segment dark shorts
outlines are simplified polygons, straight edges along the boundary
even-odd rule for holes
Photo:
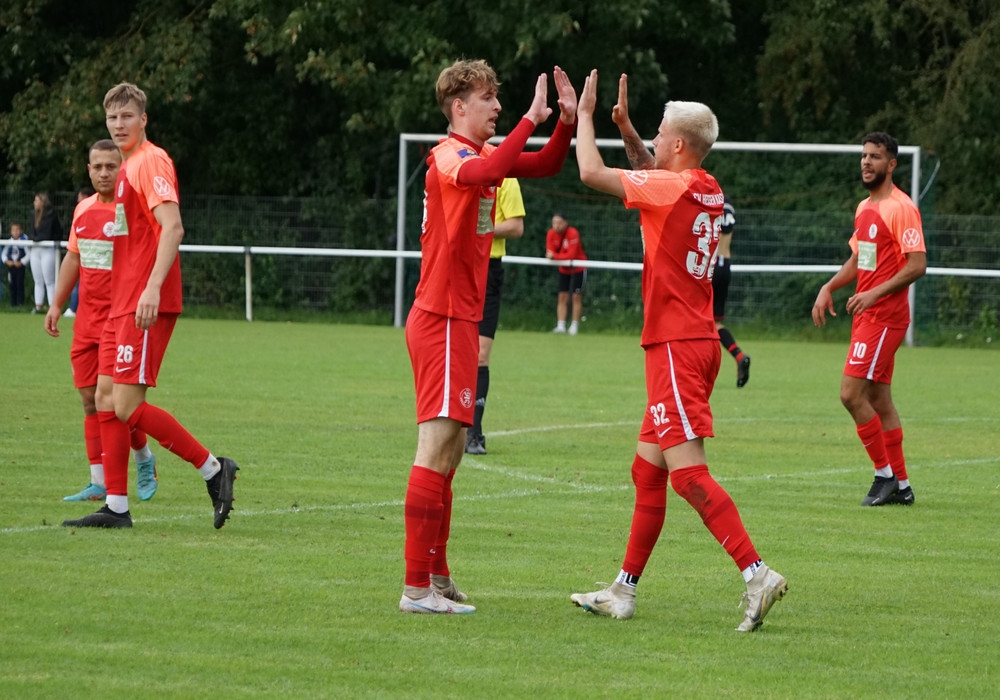
[[[731,277],[731,260],[720,257],[717,262],[712,280],[713,294],[713,310],[715,321],[721,321],[725,316],[725,309]]]
[[[574,294],[581,294],[586,281],[586,268],[572,274],[558,273],[558,290],[560,293],[567,292],[571,292]]]
[[[498,325],[502,292],[504,280],[504,271],[501,258],[490,258],[489,263],[482,320],[479,323],[479,335],[493,339]]]

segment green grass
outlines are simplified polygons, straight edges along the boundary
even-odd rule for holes
[[[501,332],[495,344],[487,427],[489,455],[465,460],[458,476],[450,558],[454,575],[479,609],[472,617],[405,616],[396,611],[403,575],[402,497],[416,442],[412,383],[402,330],[383,327],[181,319],[151,401],[172,412],[213,451],[240,461],[237,509],[225,529],[214,531],[204,485],[190,467],[157,446],[161,488],[152,502],[132,501],[132,531],[74,531],[57,525],[95,507],[60,501],[87,481],[80,406],[69,375],[69,334],[55,341],[44,334],[40,318],[9,313],[0,320],[0,350],[5,361],[0,424],[0,698],[197,697],[605,698],[616,697],[795,698],[981,698],[997,695],[1000,590],[996,532],[1000,531],[1000,379],[994,351],[904,347],[897,356],[895,398],[903,417],[915,507],[860,508],[873,474],[837,394],[847,344],[776,342],[739,338],[753,357],[752,381],[737,391],[734,364],[726,358],[713,400],[717,438],[708,442],[711,471],[731,493],[763,558],[790,580],[790,592],[753,636],[735,633],[743,579],[686,502],[671,492],[665,530],[640,585],[636,618],[627,622],[598,618],[572,606],[567,596],[613,578],[621,565],[632,505],[629,471],[644,400],[641,351],[634,336]]]

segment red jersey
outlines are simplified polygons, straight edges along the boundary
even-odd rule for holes
[[[722,220],[724,197],[715,178],[702,169],[690,169],[679,173],[663,170],[632,171],[616,169],[626,192],[624,203],[627,208],[639,209],[644,252],[642,279],[642,293],[644,305],[644,322],[641,340],[643,348],[668,341],[717,338],[713,312],[713,292],[711,283]]]
[[[144,290],[154,266],[162,228],[153,215],[153,209],[166,202],[179,203],[176,173],[173,163],[166,151],[145,140],[121,165],[115,191],[114,257],[116,262],[112,269],[112,302],[110,314],[112,318],[135,313],[139,298]],[[180,313],[182,309],[180,262],[178,254],[161,287],[159,313]]]
[[[75,209],[67,249],[80,255],[79,303],[74,324],[74,336],[99,338],[109,314],[111,302],[111,278],[113,241],[112,237],[115,215],[115,204],[99,202],[98,195],[94,194],[78,203]]]
[[[486,158],[496,147],[486,143],[479,151],[470,141],[453,134],[439,143],[428,157],[421,239],[422,256],[420,278],[415,294],[414,305],[426,311],[448,317],[476,322],[481,321],[491,245],[493,241],[495,197],[498,183],[488,186],[459,184],[457,178],[460,167],[471,159]]]
[[[546,249],[553,254],[553,259],[560,260],[587,260],[578,230],[568,225],[564,232],[560,233],[550,228],[546,235]],[[559,271],[564,274],[573,274],[582,270],[583,268],[560,266]]]
[[[858,205],[855,217],[855,229],[849,244],[858,261],[856,293],[867,291],[890,279],[906,265],[906,253],[926,252],[920,213],[908,195],[894,185],[889,197],[876,203],[867,198]],[[856,318],[891,328],[907,328],[910,322],[907,287],[881,298]]]

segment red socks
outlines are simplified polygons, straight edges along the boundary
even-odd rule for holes
[[[100,426],[100,437],[103,449],[103,459],[105,482],[108,495],[127,496],[128,488],[129,430],[127,425],[118,419],[114,411],[99,411],[97,415]]]
[[[190,463],[197,469],[204,465],[211,452],[198,442],[174,417],[162,409],[143,401],[128,420],[128,428],[132,430],[140,430],[152,436],[165,448],[182,459]]]
[[[634,511],[622,570],[637,577],[642,574],[663,527],[666,512],[668,471],[645,460],[637,454],[632,465],[632,477],[636,490]]]
[[[880,469],[889,465],[890,461],[887,455],[883,434],[881,421],[877,413],[869,421],[861,425],[857,425],[857,433],[876,470]]]
[[[97,414],[85,415],[84,422],[84,430],[85,444],[89,465],[102,464],[102,447],[100,421]]]
[[[737,509],[729,494],[719,485],[709,473],[707,465],[698,465],[670,471],[670,479],[675,491],[689,503],[700,515],[705,525],[732,558],[741,571],[758,561],[759,557],[743,525]]]
[[[447,545],[450,535],[450,526],[453,498],[452,483],[455,473],[454,469],[445,477],[442,494],[442,512],[441,521],[430,564],[430,573],[435,575],[450,576],[450,572],[447,561]]]
[[[886,454],[894,474],[899,481],[903,481],[908,479],[902,445],[903,437],[903,432],[901,427],[891,430],[883,431],[883,440]]]
[[[447,480],[445,476],[431,469],[413,464],[410,475],[405,500],[404,515],[406,535],[404,554],[406,568],[404,585],[422,588],[430,587],[431,562],[435,555],[439,536],[443,529],[444,495]]]

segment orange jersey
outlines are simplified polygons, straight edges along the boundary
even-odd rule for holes
[[[112,318],[135,313],[138,301],[146,286],[155,262],[162,228],[155,218],[152,210],[166,202],[179,203],[176,174],[173,163],[166,151],[145,140],[123,163],[119,172],[115,193],[114,258],[116,262],[112,269]],[[161,287],[159,313],[180,313],[182,309],[180,262],[178,254]]]
[[[858,261],[856,289],[858,293],[870,290],[890,279],[906,265],[906,253],[926,252],[920,212],[909,197],[894,185],[889,198],[876,202],[866,199],[857,206],[855,218],[855,229],[849,244]],[[861,314],[868,322],[892,328],[906,328],[911,320],[906,288],[881,298]]]
[[[80,257],[79,302],[74,327],[74,336],[98,339],[109,314],[111,302],[111,280],[113,239],[112,234],[115,216],[115,207],[113,203],[99,202],[98,195],[94,194],[78,203],[75,209],[67,247],[70,252],[77,253]]]
[[[716,179],[702,169],[691,169],[679,173],[663,170],[634,171],[617,169],[618,174],[626,192],[625,207],[639,209],[644,252],[642,279],[642,293],[644,305],[644,322],[641,341],[643,347],[675,340],[719,338],[714,324],[712,278],[723,214],[724,198]]]
[[[457,178],[460,167],[471,159],[487,158],[496,148],[486,143],[479,151],[467,140],[453,135],[439,142],[428,157],[421,239],[422,253],[420,279],[416,289],[414,305],[420,309],[447,317],[477,322],[481,321],[490,253],[493,239],[496,186],[458,184]]]

